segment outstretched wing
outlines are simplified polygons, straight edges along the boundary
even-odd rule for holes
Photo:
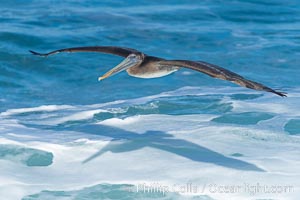
[[[187,68],[201,72],[206,74],[212,77],[225,80],[230,81],[244,87],[256,90],[260,90],[274,93],[280,96],[285,97],[286,95],[285,93],[274,90],[262,84],[246,79],[243,77],[235,73],[218,66],[205,62],[201,61],[197,61],[179,60],[163,60],[158,63],[163,66],[175,66]]]
[[[61,49],[53,51],[46,53],[40,53],[33,51],[30,50],[31,53],[35,55],[42,56],[47,56],[63,52],[70,52],[68,53],[75,52],[98,52],[111,54],[120,56],[125,57],[133,53],[140,53],[137,50],[129,48],[112,46],[89,46],[87,47],[77,47]]]

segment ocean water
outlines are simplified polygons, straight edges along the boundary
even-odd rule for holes
[[[82,1],[70,0],[62,1],[13,0],[0,2],[0,197],[5,200],[16,199],[30,200],[45,199],[75,200],[88,199],[298,199],[300,194],[300,77],[300,2],[296,0],[270,0],[189,1],[185,0],[137,1]],[[120,57],[96,53],[59,54],[45,58],[33,56],[27,50],[46,52],[60,48],[95,45],[111,45],[135,48],[151,55],[172,59],[204,60],[219,65],[253,80],[288,93],[288,98],[282,98],[269,93],[251,90],[189,70],[184,69],[165,77],[153,79],[140,79],[129,76],[123,72],[98,83],[97,78],[121,61]]]

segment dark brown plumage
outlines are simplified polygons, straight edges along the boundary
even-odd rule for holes
[[[35,55],[44,56],[48,56],[54,54],[62,52],[98,52],[112,54],[124,57],[127,57],[124,61],[101,77],[100,76],[99,81],[126,69],[129,75],[141,78],[152,78],[164,76],[169,74],[183,67],[204,73],[212,77],[225,80],[230,81],[239,85],[247,88],[269,92],[276,94],[284,98],[286,95],[285,93],[272,89],[264,85],[247,79],[235,73],[223,68],[216,65],[201,61],[177,60],[167,60],[160,58],[147,55],[141,52],[134,49],[121,47],[111,46],[91,46],[89,47],[80,47],[61,49],[50,52],[45,54],[29,51]]]

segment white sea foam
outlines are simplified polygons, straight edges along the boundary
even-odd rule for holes
[[[51,130],[19,124],[28,121],[35,123],[34,119],[30,119],[30,115],[25,119],[15,118],[15,114],[20,114],[24,111],[29,113],[33,110],[51,112],[55,114],[48,118],[37,119],[36,124],[43,124],[58,125],[69,121],[90,119],[98,113],[114,109],[116,113],[125,111],[120,106],[147,102],[162,97],[168,97],[184,95],[208,95],[212,94],[208,89],[186,88],[142,98],[103,104],[57,107],[42,107],[10,110],[1,115],[0,143],[19,145],[52,153],[54,157],[52,165],[45,167],[31,167],[0,158],[0,196],[6,195],[7,199],[19,199],[26,195],[37,193],[43,190],[78,190],[82,188],[104,183],[119,184],[133,184],[143,186],[159,184],[171,188],[175,185],[183,187],[190,183],[202,189],[195,193],[182,189],[179,193],[191,195],[204,194],[216,199],[238,199],[253,198],[257,199],[266,198],[297,199],[299,191],[300,140],[298,136],[286,134],[283,127],[289,119],[299,117],[299,110],[297,92],[292,93],[290,98],[277,98],[267,95],[255,99],[245,100],[232,99],[229,95],[239,93],[235,89],[228,91],[223,88],[222,93],[226,96],[222,101],[233,105],[233,112],[264,112],[274,114],[273,118],[254,125],[242,125],[219,123],[210,120],[221,115],[213,114],[173,115],[158,114],[140,115],[119,118],[115,117],[92,124],[82,124],[75,129]],[[265,186],[292,186],[291,191],[278,193],[268,193],[268,191],[260,191],[256,193],[248,187],[258,185]],[[242,186],[242,191],[224,193],[215,190],[223,186]]]
[[[101,122],[98,123],[100,124],[111,126],[115,126],[118,127],[124,125],[136,123],[138,123],[140,116],[136,116],[132,117],[129,117],[124,119],[114,118],[108,119]]]
[[[24,108],[14,109],[10,109],[4,112],[0,113],[0,116],[6,116],[19,114],[23,113],[34,112],[49,112],[56,111],[64,109],[68,109],[73,108],[73,106],[67,105],[44,105],[42,106],[30,108]]]
[[[176,130],[176,131],[187,130],[192,130],[207,125],[209,121],[215,117],[215,115],[183,115],[180,117],[181,123],[178,123],[178,119],[176,117],[168,115],[162,115],[155,114],[151,115],[142,115],[130,117],[123,119],[114,118],[108,119],[98,123],[98,124],[103,125],[111,126],[131,131],[138,132],[141,130],[158,130],[162,128],[169,131]],[[183,126],[184,123],[188,123],[190,126]]]
[[[54,162],[50,167],[39,169],[25,168],[14,163],[1,162],[0,173],[6,178],[23,184],[11,183],[10,189],[20,191],[20,196],[45,190],[66,190],[79,189],[87,186],[103,183],[112,183],[151,184],[157,183],[168,186],[177,185],[184,185],[191,183],[200,187],[208,187],[204,193],[215,198],[225,198],[224,194],[214,193],[208,189],[209,184],[228,185],[241,185],[245,183],[254,184],[258,183],[266,185],[288,185],[297,186],[300,175],[296,166],[299,162],[299,142],[282,141],[275,138],[288,138],[288,136],[262,131],[258,132],[254,129],[212,126],[197,127],[195,130],[167,131],[171,128],[167,124],[159,126],[158,131],[163,133],[153,133],[159,138],[146,137],[145,140],[137,139],[145,145],[134,150],[126,149],[126,141],[111,143],[99,141],[97,145],[86,144],[71,146],[41,142],[31,142],[27,144],[33,148],[42,148],[54,154]],[[149,130],[147,120],[151,117],[151,123],[156,121],[157,125],[165,116],[156,115],[155,118],[150,116],[140,116],[139,127],[132,123],[121,124],[125,129],[143,133]],[[239,170],[230,167],[230,163],[239,162],[240,160],[256,166],[267,172],[251,170]],[[185,127],[194,126],[193,122],[187,122],[187,116],[167,116],[172,122]],[[107,151],[84,164],[82,162],[100,150],[105,149],[105,145],[112,145],[112,150],[106,146]],[[228,194],[227,198],[236,199],[252,196],[249,194],[239,193],[235,194]],[[271,194],[256,194],[254,198],[262,198]],[[229,156],[234,153],[241,153],[242,157],[236,158]],[[295,197],[296,193],[287,193],[285,197]],[[230,159],[218,165],[218,159]],[[206,159],[202,152],[213,159],[205,162]],[[8,188],[7,183],[3,182],[0,187]],[[21,176],[16,177],[12,174],[22,172]],[[187,150],[191,155],[180,154]],[[120,144],[120,150],[115,151],[118,146]],[[56,177],[64,177],[63,181]],[[147,128],[143,128],[143,123]],[[265,139],[268,134],[269,139]]]

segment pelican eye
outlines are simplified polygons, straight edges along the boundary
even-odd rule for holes
[[[133,61],[135,62],[140,58],[135,54],[133,54],[128,57],[128,58]]]

